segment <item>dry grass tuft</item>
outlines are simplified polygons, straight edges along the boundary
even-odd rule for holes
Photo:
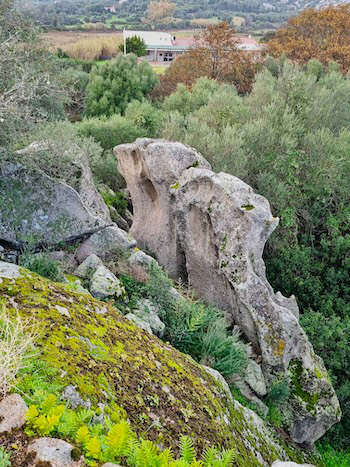
[[[10,315],[4,306],[0,308],[0,396],[4,396],[14,387],[16,380],[16,376],[21,368],[25,368],[29,351],[33,348],[33,344],[36,336],[36,332],[35,327],[31,321],[22,319],[19,315]]]

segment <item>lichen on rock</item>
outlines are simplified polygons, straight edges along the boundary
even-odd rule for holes
[[[24,317],[29,317],[40,324],[36,346],[41,359],[49,364],[63,388],[72,384],[84,402],[89,400],[93,406],[117,403],[125,411],[133,429],[140,435],[145,435],[165,447],[171,445],[176,451],[180,434],[187,434],[193,439],[199,451],[214,445],[236,449],[236,465],[245,467],[271,464],[276,459],[291,460],[304,460],[303,452],[286,447],[259,418],[236,402],[233,405],[222,386],[210,375],[188,356],[182,354],[157,338],[141,330],[120,315],[118,311],[110,305],[98,301],[87,294],[79,294],[70,290],[63,284],[53,283],[18,266],[10,265],[11,273],[7,273],[7,265],[0,262],[0,302],[5,305],[10,313],[18,313]],[[69,315],[59,313],[56,305],[68,309]]]

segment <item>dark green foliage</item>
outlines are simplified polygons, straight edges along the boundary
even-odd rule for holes
[[[117,113],[123,114],[129,102],[135,99],[141,101],[144,97],[150,93],[157,83],[158,79],[155,73],[149,64],[145,62],[137,63],[137,57],[131,54],[127,56],[121,55],[110,61],[98,65],[93,68],[90,74],[90,80],[87,89],[87,103],[86,112],[87,116],[110,116]]]
[[[125,187],[125,182],[123,178],[120,174],[118,169],[118,165],[115,157],[111,151],[105,151],[103,154],[97,157],[93,158],[92,163],[92,169],[94,177],[97,183],[101,183],[109,187],[115,192]]]
[[[267,397],[267,401],[274,404],[282,404],[286,401],[288,400],[290,393],[290,389],[287,381],[278,381],[273,384],[272,385],[270,389]]]
[[[145,284],[141,284],[126,276],[122,276],[121,280],[133,304],[141,297],[147,297],[160,307],[160,317],[167,327],[164,339],[170,342],[177,349],[192,356],[197,361],[218,370],[224,376],[240,373],[244,370],[247,360],[246,346],[241,341],[238,334],[230,332],[225,318],[222,312],[215,308],[190,299],[184,299],[176,300],[172,291],[173,283],[155,262],[151,265],[149,281]]]
[[[48,254],[44,253],[39,253],[35,254],[28,252],[30,253],[24,253],[20,258],[20,264],[30,270],[44,277],[57,282],[62,281],[64,278],[63,274],[57,262],[51,258]]]
[[[165,115],[162,111],[154,107],[149,101],[145,100],[141,102],[135,100],[128,104],[127,108],[125,112],[125,117],[135,125],[143,135],[145,135],[148,137],[158,137],[160,130],[162,126]]]
[[[109,118],[105,117],[85,119],[77,124],[77,128],[78,134],[87,137],[91,137],[102,146],[103,150],[113,149],[116,145],[133,142],[136,138],[147,135],[131,121],[119,115],[114,115]]]
[[[103,192],[102,190],[101,194],[105,202],[109,207],[111,206],[115,208],[120,215],[123,215],[128,205],[128,201],[127,200],[122,192],[113,193],[113,194],[109,192]]]
[[[227,321],[222,317],[211,323],[210,323],[202,339],[202,356],[201,361],[204,363],[220,372],[224,376],[229,376],[233,374],[238,374],[242,373],[246,365],[247,361],[246,351],[239,338],[239,333],[232,333],[232,335],[228,335],[227,330]]]
[[[132,36],[134,37],[130,37],[126,38],[125,42],[126,52],[127,54],[131,53],[134,54],[139,57],[145,56],[147,52],[146,49],[146,45],[143,39],[138,37],[139,36]],[[121,52],[124,52],[124,43],[122,43],[119,48]]]
[[[319,451],[321,455],[322,461],[325,467],[348,467],[350,464],[350,452],[337,452],[331,445],[324,443],[320,443],[318,447]],[[337,445],[334,443],[335,447]]]

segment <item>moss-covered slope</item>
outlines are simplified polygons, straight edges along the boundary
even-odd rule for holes
[[[0,303],[4,303],[10,312],[18,312],[25,317],[29,316],[39,323],[39,334],[37,342],[41,359],[57,370],[58,378],[63,385],[74,384],[84,400],[89,399],[94,406],[101,402],[107,405],[114,401],[125,410],[133,428],[139,435],[155,440],[164,447],[172,446],[175,450],[180,434],[187,434],[193,439],[199,451],[209,446],[235,448],[237,455],[236,465],[248,466],[269,465],[277,458],[302,460],[303,454],[288,449],[279,441],[272,441],[272,435],[263,424],[237,403],[233,404],[221,386],[196,363],[190,358],[136,327],[123,317],[111,305],[97,301],[87,294],[78,294],[61,284],[53,283],[17,266],[0,262]]]

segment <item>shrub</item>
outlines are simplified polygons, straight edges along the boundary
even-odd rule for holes
[[[127,56],[118,56],[117,58],[93,68],[90,74],[90,80],[87,89],[87,105],[86,112],[87,116],[110,116],[117,113],[123,114],[126,108],[128,103],[135,99],[141,101],[145,96],[149,94],[157,83],[158,79],[156,75],[149,64],[145,62],[137,63],[137,59],[135,55],[129,55]]]
[[[62,281],[64,277],[62,272],[57,261],[53,260],[48,254],[44,253],[40,253],[34,254],[29,251],[24,253],[20,258],[20,264],[24,267],[36,273],[53,281],[57,282]]]
[[[121,192],[114,193],[106,192],[102,191],[101,194],[104,200],[108,207],[109,207],[111,206],[115,208],[120,215],[123,215],[128,206],[128,202],[123,193]]]
[[[79,135],[92,138],[101,145],[104,150],[109,150],[120,144],[133,142],[136,139],[141,136],[145,136],[147,134],[133,122],[119,115],[114,115],[110,117],[91,118],[86,119],[77,124],[77,131]]]
[[[136,55],[138,57],[146,56],[147,52],[145,41],[141,38],[137,36],[132,36],[134,37],[130,37],[126,38],[125,43],[126,52],[127,54],[131,53]],[[119,50],[124,53],[124,43],[119,44]]]
[[[107,186],[115,192],[125,187],[125,182],[123,178],[119,172],[118,167],[117,161],[115,157],[111,151],[106,151],[101,155],[97,155],[93,158],[91,162],[91,166],[93,173],[94,177],[97,182]]]
[[[3,305],[0,308],[0,397],[5,395],[16,385],[16,377],[21,368],[26,367],[26,362],[28,357],[28,353],[32,348],[35,336],[34,328],[30,322],[22,320],[19,315],[10,315]]]
[[[158,136],[163,123],[164,113],[157,109],[149,102],[145,100],[141,102],[135,100],[129,103],[126,109],[125,113],[125,117],[135,125],[144,136],[151,137],[156,137]]]

